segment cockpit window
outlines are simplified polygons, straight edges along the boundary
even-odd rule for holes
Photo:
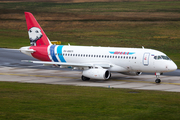
[[[159,60],[163,58],[160,56],[154,56],[154,59]]]
[[[171,60],[168,56],[160,55],[156,56],[154,56],[154,59],[157,60],[163,59],[164,60]]]
[[[158,59],[162,59],[162,57],[160,56],[158,56]]]
[[[172,60],[167,56],[162,56],[164,55],[160,56],[165,60]]]

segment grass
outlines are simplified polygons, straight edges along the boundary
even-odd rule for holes
[[[55,12],[72,12],[72,10],[75,12],[145,12],[143,11],[150,12],[180,12],[180,6],[178,5],[180,2],[180,1],[157,1],[159,2],[153,1],[139,1],[133,2],[133,0],[129,2],[92,2],[74,3],[64,3],[46,2],[19,2],[5,3],[1,3],[0,9],[7,9],[18,10],[22,10],[22,9],[30,11],[33,9],[33,11],[37,11],[50,12],[50,11]]]
[[[0,33],[1,47],[6,48],[20,48],[20,47],[25,45],[29,46],[29,42],[28,37],[23,35],[23,31],[21,30],[14,30],[10,29],[12,30],[4,29],[0,29]],[[10,37],[9,34],[9,33],[11,33]]]
[[[149,91],[121,89],[85,87],[70,86],[56,85],[34,84],[18,83],[14,83],[0,82],[0,103],[0,119],[26,119],[30,120],[37,119],[64,119],[62,120],[70,119],[74,120],[79,119],[119,119],[117,120],[132,119],[138,120],[145,119],[179,119],[180,105],[179,101],[180,97],[180,93],[175,93],[155,91]]]

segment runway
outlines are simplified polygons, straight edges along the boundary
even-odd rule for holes
[[[66,85],[85,86],[99,87],[114,88],[125,88],[129,89],[148,90],[158,90],[163,91],[180,92],[180,70],[176,70],[176,71],[165,74],[160,77],[162,81],[161,84],[157,84],[154,82],[155,78],[155,75],[149,74],[144,74],[140,76],[130,76],[124,75],[117,73],[112,73],[112,78],[109,80],[105,81],[101,80],[97,80],[83,81],[80,79],[81,75],[81,71],[74,71],[70,69],[64,69],[56,68],[49,66],[42,66],[41,64],[23,63],[22,64],[21,60],[35,60],[35,59],[25,55],[21,53],[17,50],[0,48],[0,81],[16,82],[25,83],[33,83],[54,84]]]

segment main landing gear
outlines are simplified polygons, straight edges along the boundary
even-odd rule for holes
[[[160,83],[162,81],[159,79],[160,73],[155,73],[156,77],[155,83]]]
[[[82,75],[81,78],[83,81],[89,81],[91,79]]]

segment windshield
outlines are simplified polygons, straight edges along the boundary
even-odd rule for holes
[[[165,60],[172,60],[167,56],[162,56],[164,55],[160,56]]]
[[[159,56],[154,56],[154,59],[157,60],[163,59],[164,60],[171,60],[168,56],[162,55],[157,55]]]

